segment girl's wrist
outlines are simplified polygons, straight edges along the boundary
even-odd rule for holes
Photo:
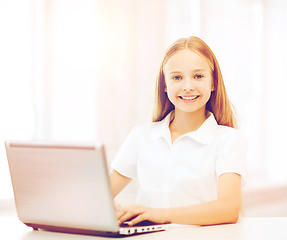
[[[170,214],[170,208],[163,208],[162,211],[162,215],[163,223],[171,223]]]

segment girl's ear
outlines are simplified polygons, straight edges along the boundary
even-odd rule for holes
[[[212,85],[211,91],[213,91],[211,92],[215,91],[215,88],[213,84]]]
[[[212,80],[212,82],[211,91],[215,91],[214,80]]]
[[[163,83],[164,85],[164,91],[167,92],[167,86],[165,81],[165,79]]]

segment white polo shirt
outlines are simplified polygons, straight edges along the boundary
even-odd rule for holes
[[[221,174],[231,172],[240,174],[244,180],[245,171],[246,143],[245,139],[239,132],[239,131],[229,127],[218,125],[212,113],[205,121],[198,130],[186,134],[180,137],[172,144],[169,126],[171,118],[171,112],[166,118],[159,122],[154,122],[137,126],[133,129],[124,142],[119,150],[112,163],[112,168],[121,174],[130,178],[137,178],[138,184],[137,203],[150,207],[161,208],[170,207],[187,206],[201,203],[217,199],[217,182],[218,178]]]

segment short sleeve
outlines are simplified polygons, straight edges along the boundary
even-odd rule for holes
[[[137,177],[137,173],[136,169],[137,169],[138,147],[139,139],[140,139],[139,132],[139,127],[137,126],[138,127],[134,127],[121,146],[119,150],[115,156],[111,164],[112,168],[121,174],[129,178],[135,178]]]
[[[242,180],[242,185],[245,185],[246,173],[246,160],[247,142],[245,137],[237,130],[234,130],[224,134],[224,138],[222,138],[218,146],[219,147],[217,156],[216,161],[216,173],[218,177],[224,173],[236,173],[240,175]]]

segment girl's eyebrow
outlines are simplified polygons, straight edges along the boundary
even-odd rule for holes
[[[178,74],[183,72],[180,71],[174,71],[170,72],[167,73],[171,74]]]
[[[192,72],[200,72],[209,71],[209,69],[201,68],[196,68],[198,69],[193,69]],[[183,72],[179,71],[170,71],[172,72],[168,72],[168,74],[180,74]]]
[[[195,69],[191,72],[197,72],[208,71],[208,69]]]

